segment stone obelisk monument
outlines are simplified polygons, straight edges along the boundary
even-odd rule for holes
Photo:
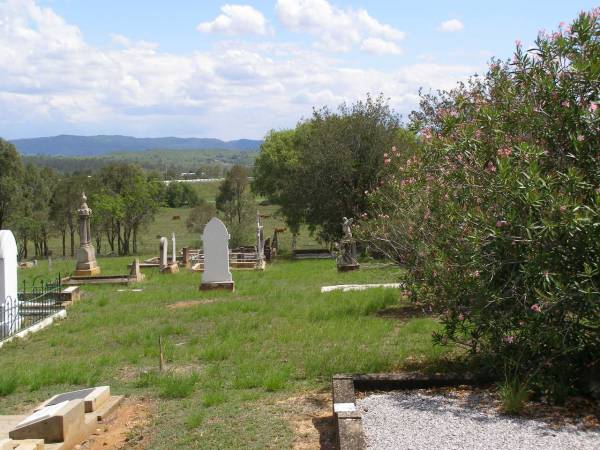
[[[100,268],[96,261],[95,250],[91,242],[91,235],[90,220],[92,211],[87,204],[87,198],[83,192],[80,206],[77,211],[79,218],[80,247],[77,251],[77,260],[75,276],[92,276],[100,274]]]

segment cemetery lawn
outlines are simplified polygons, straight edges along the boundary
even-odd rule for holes
[[[199,292],[200,274],[185,271],[172,275],[160,275],[156,269],[145,270],[146,280],[134,286],[84,286],[82,300],[69,308],[66,319],[26,339],[10,343],[0,349],[0,414],[28,413],[32,406],[58,392],[93,385],[110,385],[113,392],[145,399],[151,410],[150,422],[144,433],[145,448],[290,448],[294,439],[290,418],[294,413],[294,398],[310,393],[330,391],[331,376],[336,373],[377,372],[416,367],[431,368],[446,360],[448,350],[432,345],[431,334],[439,325],[431,318],[398,319],[380,311],[392,311],[406,300],[399,299],[399,291],[379,289],[360,292],[320,293],[320,286],[333,284],[398,282],[403,274],[398,268],[374,266],[350,273],[338,273],[332,260],[292,261],[280,259],[267,267],[266,272],[234,271],[235,292]],[[125,273],[131,258],[100,258],[99,262],[105,274]],[[19,271],[19,279],[50,278],[46,262],[33,269]],[[158,336],[164,341],[165,372],[158,373]],[[53,273],[71,271],[74,263],[70,260],[53,262]]]

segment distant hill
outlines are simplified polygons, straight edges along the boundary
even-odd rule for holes
[[[25,139],[16,139],[11,141],[20,153],[27,155],[91,156],[102,155],[117,152],[123,152],[142,151],[154,149],[179,150],[202,149],[215,149],[242,151],[257,151],[263,141],[244,139],[227,141],[211,138],[178,138],[174,137],[152,138],[137,138],[128,136],[112,135],[85,136],[67,135],[60,135],[53,137],[45,137]]]

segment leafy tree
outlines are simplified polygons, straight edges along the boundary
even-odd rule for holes
[[[299,172],[299,157],[296,142],[296,136],[300,133],[299,129],[307,128],[311,124],[301,124],[294,130],[283,130],[279,131],[271,130],[261,146],[261,151],[255,162],[253,175],[252,190],[257,194],[267,197],[269,202],[278,205],[288,227],[293,234],[297,234],[304,217],[304,204],[301,192],[295,192],[298,185],[295,178]]]
[[[170,182],[165,191],[165,204],[169,207],[173,208],[185,206],[194,207],[198,202],[198,196],[195,190],[188,183],[182,182]]]
[[[157,210],[162,188],[159,181],[153,176],[148,176],[137,166],[126,164],[113,164],[102,169],[98,175],[99,189],[97,198],[99,203],[108,196],[113,198],[110,202],[99,207],[115,213],[107,236],[110,244],[116,237],[118,254],[126,255],[137,251],[137,239],[140,228],[152,221]],[[115,249],[112,243],[110,249]]]
[[[201,234],[203,231],[206,224],[212,218],[216,216],[216,209],[214,205],[201,198],[193,209],[192,208],[186,222],[187,230],[195,234]]]
[[[373,99],[368,95],[365,101],[359,101],[351,105],[342,104],[336,113],[325,107],[314,111],[311,119],[299,124],[293,132],[286,131],[270,133],[261,149],[261,153],[256,161],[254,186],[256,191],[268,197],[270,201],[279,205],[293,232],[303,221],[324,240],[330,242],[341,236],[341,220],[343,216],[354,216],[366,210],[368,203],[366,194],[378,181],[378,176],[382,168],[381,149],[391,147],[399,127],[399,119],[382,96]]]
[[[248,176],[249,170],[241,165],[234,165],[227,174],[224,180],[219,187],[219,191],[216,197],[216,209],[221,213],[231,235],[231,245],[235,247],[246,244],[252,240],[254,219],[256,211],[255,199],[250,191],[250,184]]]
[[[62,242],[62,255],[66,257],[66,239],[68,233],[69,237],[70,256],[74,256],[76,243],[75,238],[77,231],[77,218],[76,211],[79,206],[82,192],[86,191],[90,193],[87,176],[74,176],[63,176],[58,179],[55,184],[50,202],[50,219],[54,227],[60,233]],[[96,220],[96,216],[92,216],[92,220]]]
[[[14,146],[10,143],[0,138],[0,229],[5,228],[9,220],[20,205],[21,187],[23,172],[23,165],[19,154]]]

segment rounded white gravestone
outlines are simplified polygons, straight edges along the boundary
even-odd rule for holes
[[[18,313],[17,280],[17,246],[13,233],[9,230],[0,230],[0,336],[5,336],[18,331],[20,324],[20,317]]]
[[[228,242],[230,237],[228,231],[222,221],[217,218],[212,218],[206,225],[202,235],[204,255],[204,271],[202,275],[202,284],[219,283],[228,283],[232,282],[232,276],[229,267],[229,253]]]

